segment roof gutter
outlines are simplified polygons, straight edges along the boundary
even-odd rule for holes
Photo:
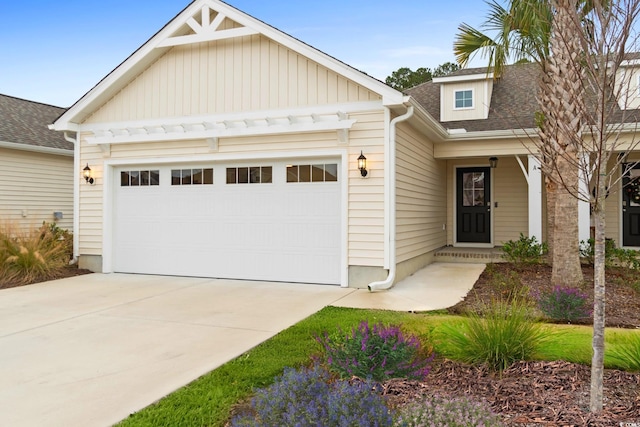
[[[64,135],[65,140],[74,144],[74,170],[73,174],[74,180],[74,199],[73,206],[74,204],[73,212],[74,210],[73,219],[73,257],[69,264],[72,265],[78,263],[79,253],[79,187],[80,165],[80,145],[77,138],[71,138],[65,130]]]
[[[72,157],[73,155],[73,151],[64,149],[37,146],[18,143],[14,143],[10,142],[0,141],[0,148],[14,149],[17,150],[34,152],[46,154],[57,155]]]
[[[396,274],[396,144],[397,124],[412,117],[414,113],[414,106],[408,105],[406,113],[391,120],[390,125],[389,147],[386,148],[389,155],[387,179],[385,179],[385,192],[390,195],[385,201],[387,204],[385,211],[389,213],[387,215],[389,234],[389,266],[388,275],[385,280],[373,282],[368,285],[369,291],[384,290],[391,288],[393,286]]]

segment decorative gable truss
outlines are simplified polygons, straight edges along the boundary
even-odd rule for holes
[[[214,11],[209,5],[204,5],[198,13],[188,19],[183,27],[171,36],[160,42],[156,47],[167,47],[228,39],[252,35],[259,34],[257,30],[243,26],[230,19],[221,12]]]
[[[82,132],[87,132],[91,134],[85,138],[88,144],[99,145],[105,154],[110,153],[110,144],[135,143],[207,139],[213,150],[217,149],[218,138],[331,131],[337,131],[339,143],[347,143],[348,137],[348,131],[357,121],[353,119],[349,119],[347,114],[342,112],[324,112],[312,113],[302,112],[294,113],[280,112],[279,114],[269,115],[250,114],[201,117],[187,117],[168,119],[152,120],[142,123],[94,124],[82,128]]]

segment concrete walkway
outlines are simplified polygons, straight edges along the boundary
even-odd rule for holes
[[[108,426],[126,417],[255,346],[328,305],[410,311],[420,311],[446,307],[462,298],[473,284],[484,265],[453,267],[448,264],[434,264],[385,292],[371,293],[367,291],[328,286],[115,274],[93,274],[0,291],[0,426]]]
[[[341,307],[379,309],[412,312],[430,311],[448,308],[462,300],[473,286],[487,264],[433,263],[393,286],[390,290],[371,292],[367,290],[358,290],[333,303],[333,306]]]

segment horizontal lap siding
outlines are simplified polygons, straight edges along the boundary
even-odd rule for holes
[[[384,263],[384,178],[385,174],[384,151],[384,114],[381,110],[379,113],[364,116],[350,115],[358,118],[357,131],[351,131],[349,135],[349,162],[348,169],[349,173],[348,204],[348,261],[349,265],[382,267]],[[367,178],[363,179],[357,167],[357,159],[362,151],[367,159],[367,167],[369,172]]]
[[[420,135],[416,130],[401,122],[398,126],[396,149],[396,182],[397,188],[396,201],[397,217],[396,236],[397,262],[402,262],[432,251],[446,244],[446,232],[442,229],[446,219],[446,165],[445,161],[434,159],[433,151],[434,147],[432,143]]]
[[[341,103],[379,100],[380,96],[358,85],[314,62],[262,36],[256,35],[227,40],[174,47],[149,67],[90,117],[86,123],[151,119],[152,118],[281,109]]]
[[[56,223],[62,229],[73,230],[73,158],[69,156],[61,156],[18,150],[0,148],[0,221],[8,221],[17,224],[24,230],[34,227],[39,227],[43,221],[53,222],[53,212],[63,212],[63,219]],[[23,210],[27,216],[23,218]]]

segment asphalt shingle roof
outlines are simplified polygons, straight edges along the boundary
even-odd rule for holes
[[[442,122],[441,123],[446,129],[456,129],[465,128],[468,132],[481,131],[535,128],[535,113],[537,109],[536,95],[538,86],[537,78],[539,70],[537,63],[521,64],[506,67],[502,77],[494,83],[488,119]],[[440,86],[447,83],[436,83],[429,81],[406,91],[407,94],[415,98],[436,120],[440,120]],[[448,76],[479,74],[487,74],[487,68],[461,69]]]
[[[539,110],[536,99],[538,91],[539,65],[534,63],[510,65],[506,67],[501,78],[494,82],[489,114],[487,119],[440,122],[446,129],[464,129],[468,132],[528,129],[535,128],[535,113]],[[440,86],[447,83],[436,83],[430,81],[404,91],[415,98],[436,120],[440,121]],[[608,120],[614,123],[633,123],[640,122],[640,110],[635,109],[621,110],[616,103],[612,103],[612,112]],[[475,74],[487,74],[487,68],[473,68],[460,70],[450,74],[449,76],[461,76]]]
[[[63,133],[54,131],[48,129],[48,125],[54,122],[66,109],[0,94],[0,141],[11,143],[67,150],[74,150],[73,144],[65,140]]]

